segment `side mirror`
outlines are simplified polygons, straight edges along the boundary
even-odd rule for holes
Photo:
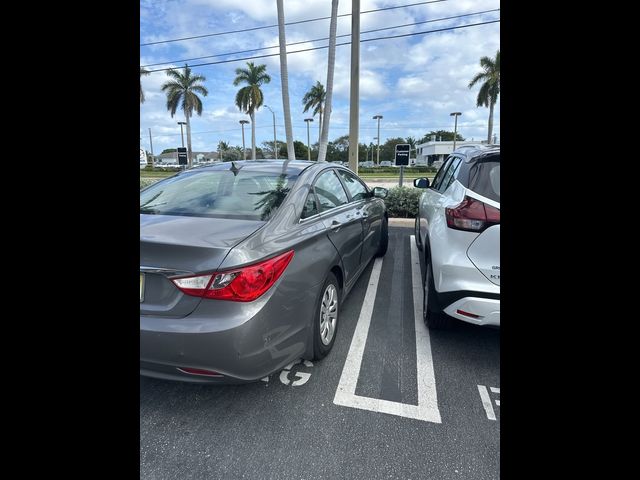
[[[424,177],[420,178],[417,178],[413,180],[414,187],[424,189],[428,188],[430,184],[428,178]]]
[[[386,198],[388,194],[388,189],[381,187],[375,187],[373,190],[373,196],[379,198]]]

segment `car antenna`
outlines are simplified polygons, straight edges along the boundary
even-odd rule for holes
[[[231,162],[232,165],[230,169],[230,171],[232,171],[234,175],[234,176],[238,176],[237,175],[242,167],[242,166],[238,168],[234,161]]]

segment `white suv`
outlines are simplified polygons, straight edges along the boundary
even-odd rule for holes
[[[423,313],[426,324],[431,328],[442,328],[450,323],[451,317],[478,325],[500,326],[500,146],[466,146],[458,149],[449,156],[437,173],[431,186],[425,177],[414,180],[414,187],[426,189],[421,197],[415,227],[415,236],[418,249],[424,252],[426,270],[424,276],[424,304]]]

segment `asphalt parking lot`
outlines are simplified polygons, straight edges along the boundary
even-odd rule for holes
[[[140,467],[142,479],[194,479],[235,478],[258,479],[330,479],[343,478],[390,479],[496,479],[500,476],[500,331],[458,323],[451,330],[430,332],[423,325],[420,271],[424,266],[412,240],[413,228],[391,227],[389,249],[385,257],[371,262],[342,306],[336,343],[329,356],[317,363],[298,363],[255,384],[235,386],[195,385],[140,378]]]

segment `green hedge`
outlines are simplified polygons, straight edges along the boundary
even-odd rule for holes
[[[142,189],[158,181],[159,180],[161,180],[161,178],[140,178],[140,189]]]
[[[369,174],[392,173],[397,174],[399,177],[400,167],[379,167],[375,168],[363,167],[358,167],[358,174]],[[411,175],[417,173],[434,173],[438,170],[434,167],[420,166],[415,167],[405,167],[405,175]]]
[[[423,190],[412,187],[402,187],[396,187],[389,189],[388,196],[384,199],[390,217],[413,218],[418,214],[418,203]]]

